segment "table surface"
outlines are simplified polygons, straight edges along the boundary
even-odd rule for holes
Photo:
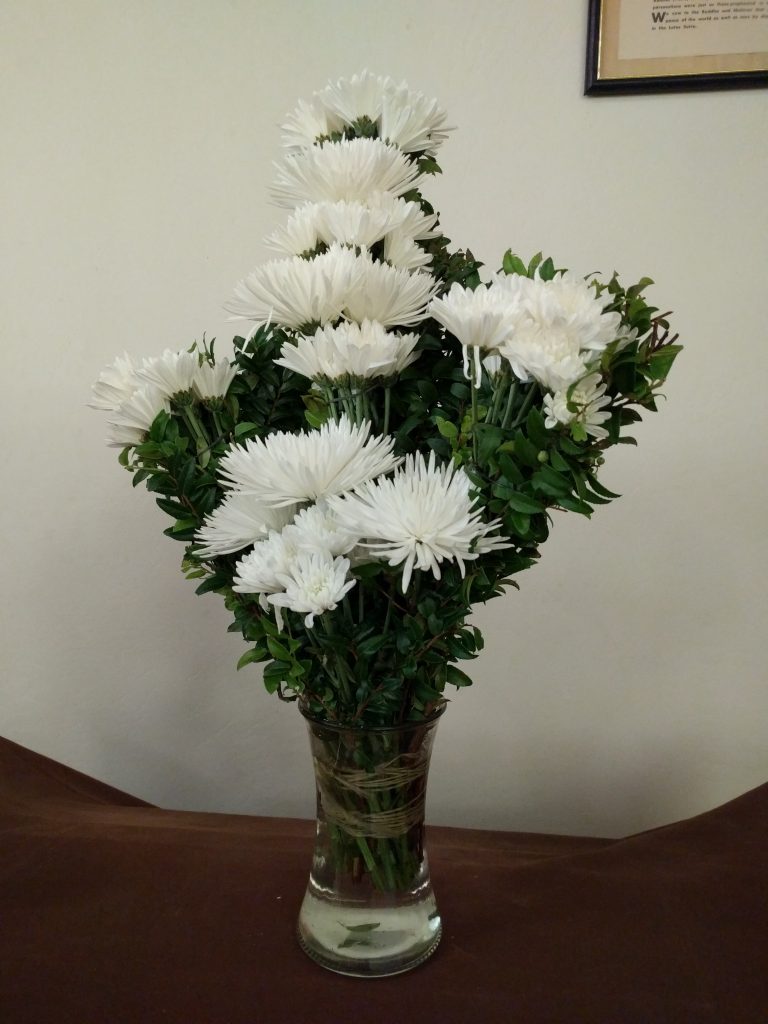
[[[293,935],[311,857],[313,825],[308,821],[161,810],[12,743],[0,739],[0,1020],[5,1024],[311,1024],[433,1024],[711,1024],[766,1024],[768,1018],[768,784],[698,817],[617,841],[432,827],[427,832],[432,875],[444,924],[442,943],[432,960],[408,974],[370,981],[329,974],[304,956]]]

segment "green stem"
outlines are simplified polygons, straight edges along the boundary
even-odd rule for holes
[[[511,427],[511,429],[515,429],[524,421],[536,395],[539,390],[538,385],[534,382],[532,382],[522,404],[521,408],[517,417]]]
[[[510,387],[504,414],[501,424],[502,428],[507,428],[511,417],[517,392],[517,380],[514,380]]]
[[[509,384],[510,376],[505,363],[504,367],[496,376],[496,384],[488,422],[495,423],[499,414],[502,399],[505,389]]]
[[[389,430],[390,411],[391,399],[391,389],[388,385],[384,390],[384,415],[383,430],[382,432],[385,436]]]
[[[477,389],[475,385],[474,376],[471,381],[471,399],[472,421],[472,438],[473,460],[474,464],[478,465],[478,453],[477,432],[476,428],[478,423],[477,408]]]

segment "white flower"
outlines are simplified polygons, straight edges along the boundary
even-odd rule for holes
[[[336,243],[369,249],[379,241],[384,240],[384,258],[393,265],[405,269],[417,269],[430,263],[432,258],[415,243],[420,240],[435,237],[439,232],[435,230],[437,216],[424,214],[417,204],[377,192],[368,203],[341,200],[336,202],[307,203],[298,208],[285,224],[268,236],[265,243],[279,252],[291,255],[299,255],[311,252],[321,243],[328,246]]]
[[[373,122],[377,122],[380,115],[384,92],[389,88],[394,88],[394,84],[391,79],[375,75],[366,69],[361,73],[329,83],[325,88],[315,95],[317,100],[344,123],[350,124],[366,116]]]
[[[308,629],[313,626],[315,616],[334,610],[345,595],[355,584],[355,578],[348,579],[350,564],[348,559],[341,557],[332,558],[329,553],[300,551],[288,571],[279,575],[279,581],[284,590],[269,594],[267,601],[278,608],[285,607],[297,613],[307,613],[303,623]]]
[[[140,379],[156,386],[169,398],[190,391],[199,365],[199,358],[197,352],[177,352],[167,349],[160,356],[147,359],[137,371],[137,375]]]
[[[287,118],[282,128],[283,134],[283,144],[290,152],[298,152],[314,144],[318,138],[326,137],[342,128],[344,122],[328,108],[315,98],[309,102],[300,100],[297,107]]]
[[[92,408],[100,410],[114,412],[127,400],[131,397],[141,384],[136,375],[137,367],[127,352],[122,356],[118,356],[113,363],[103,369],[92,389],[93,400],[87,404]]]
[[[412,91],[403,83],[397,87],[385,89],[382,102],[379,130],[381,138],[398,146],[405,152],[422,152],[433,155],[445,140],[452,129],[446,125],[446,114],[435,99],[428,99],[421,93]]]
[[[397,230],[416,240],[423,240],[440,236],[440,231],[437,227],[437,214],[433,213],[429,214],[424,212],[419,204],[384,192],[378,192],[372,194],[366,201],[368,207],[373,211],[380,211],[386,214],[388,221],[388,231]]]
[[[411,273],[374,260],[366,250],[358,255],[350,249],[334,244],[328,252],[309,260],[298,257],[267,262],[236,286],[235,297],[224,307],[237,317],[252,320],[257,324],[273,322],[296,330],[314,322],[323,325],[344,315],[354,321],[376,320],[385,326],[409,326],[421,322],[438,285],[431,275],[422,271]]]
[[[295,511],[295,505],[277,509],[265,506],[256,495],[231,492],[206,519],[195,535],[196,544],[202,545],[196,552],[202,559],[238,552],[268,535],[270,531],[280,530],[290,522]]]
[[[134,392],[132,396],[120,405],[115,414],[115,418],[109,421],[110,430],[107,442],[109,446],[122,448],[142,444],[154,420],[161,411],[170,412],[170,406],[166,395],[156,385],[146,384]]]
[[[237,317],[251,320],[258,324],[273,322],[296,329],[311,323],[325,324],[340,317],[350,293],[360,288],[367,268],[350,249],[335,245],[324,254],[310,261],[299,257],[271,261],[257,268],[236,286],[234,298],[224,307]]]
[[[298,548],[289,526],[281,532],[271,530],[265,540],[258,541],[250,552],[237,563],[233,580],[233,591],[240,593],[254,593],[262,596],[260,602],[265,611],[268,606],[264,596],[285,589],[280,578],[290,571],[298,554]]]
[[[426,315],[427,307],[438,286],[436,280],[428,273],[421,271],[411,273],[373,260],[369,253],[364,252],[356,258],[363,269],[363,274],[347,297],[344,308],[347,317],[360,323],[366,319],[377,321],[385,326],[411,326],[419,323]]]
[[[514,275],[498,279],[490,286],[502,299],[506,296],[509,301],[510,332],[501,352],[509,361],[515,374],[524,382],[533,378],[552,391],[564,390],[587,373],[589,367],[620,333],[620,315],[613,312],[606,313],[591,287],[581,279],[565,273],[548,282],[538,278],[530,279]]]
[[[605,395],[606,387],[599,373],[592,373],[567,390],[545,395],[543,406],[546,415],[545,426],[551,429],[561,424],[567,425],[575,422],[583,425],[587,434],[599,439],[608,437],[608,431],[601,424],[610,419],[611,413],[604,408],[612,403],[610,397]]]
[[[347,79],[340,79],[314,95],[311,103],[301,103],[284,126],[284,144],[294,151],[310,146],[320,137],[325,136],[365,117],[376,124],[380,137],[397,145],[406,152],[421,152],[434,153],[447,136],[446,116],[435,100],[429,100],[420,93],[410,90],[405,82],[397,84],[390,78],[377,76],[366,70]]]
[[[396,146],[389,145],[378,139],[361,138],[330,143],[308,149],[297,155],[287,157],[281,165],[277,165],[278,174],[271,193],[279,206],[294,207],[306,201],[365,200],[372,192],[383,191],[400,196],[419,186],[422,180],[418,165],[403,154]]]
[[[426,252],[408,235],[400,229],[396,229],[385,235],[383,253],[384,259],[394,267],[406,270],[414,270],[429,266],[432,262],[432,255]]]
[[[257,496],[266,506],[277,507],[319,498],[351,489],[359,484],[394,468],[400,460],[392,454],[393,441],[391,437],[376,436],[369,438],[370,422],[355,427],[343,415],[339,423],[327,422],[320,429],[296,434],[277,432],[264,439],[250,439],[242,446],[233,447],[220,461],[220,473],[227,487]]]
[[[477,558],[479,554],[509,544],[497,537],[489,538],[488,533],[501,525],[499,520],[483,523],[480,509],[474,511],[470,493],[471,483],[466,473],[450,464],[436,466],[434,451],[427,462],[421,454],[406,456],[405,465],[392,476],[367,482],[355,488],[353,493],[329,498],[328,503],[342,525],[366,538],[363,543],[375,557],[381,557],[391,566],[403,565],[402,590],[407,590],[414,569],[431,570],[436,578],[441,578],[440,563],[445,559],[457,561],[463,575],[465,561]]]
[[[313,337],[300,337],[295,345],[289,342],[283,345],[277,364],[313,380],[333,381],[350,378],[359,380],[395,376],[417,358],[414,349],[418,341],[417,334],[388,333],[380,323],[365,320],[360,324],[344,322],[335,327],[318,328]]]
[[[428,310],[429,314],[453,334],[462,345],[465,375],[469,378],[469,351],[472,350],[476,382],[478,387],[482,370],[481,363],[482,355],[496,350],[506,341],[509,331],[509,321],[506,302],[498,293],[482,284],[473,290],[454,282],[446,295],[433,299]]]
[[[341,523],[329,507],[326,500],[321,500],[316,503],[299,511],[289,529],[291,540],[299,551],[328,553],[333,557],[349,554],[358,543],[360,539],[359,535]]]
[[[193,379],[193,389],[196,395],[203,401],[224,397],[237,373],[237,366],[229,364],[228,359],[224,358],[213,365],[206,361],[201,364],[196,370]]]

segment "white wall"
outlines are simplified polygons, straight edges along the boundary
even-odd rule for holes
[[[761,90],[610,98],[582,97],[586,4],[568,0],[250,2],[246,0],[18,1],[5,4],[2,23],[4,370],[2,409],[2,734],[164,806],[310,816],[313,808],[309,760],[299,714],[264,693],[256,670],[234,672],[242,648],[217,597],[197,598],[178,570],[182,548],[160,535],[167,521],[103,446],[104,419],[85,407],[91,382],[116,353],[150,354],[206,335],[232,336],[220,307],[236,279],[268,255],[260,240],[282,216],[266,199],[283,114],[328,79],[369,66],[440,98],[459,129],[443,150],[444,177],[431,189],[449,235],[495,268],[508,245],[527,256],[541,248],[578,272],[620,269],[627,279],[651,274],[658,305],[672,309],[687,349],[668,385],[669,404],[637,430],[641,447],[612,450],[602,480],[625,496],[589,521],[561,515],[539,565],[520,579],[524,589],[477,613],[488,639],[473,689],[459,693],[440,729],[431,787],[430,820],[450,824],[618,836],[711,808],[768,779],[768,692],[765,684],[766,330],[765,326],[767,93]]]

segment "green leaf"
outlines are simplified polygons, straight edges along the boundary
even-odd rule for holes
[[[535,469],[539,469],[540,463],[538,457],[539,450],[519,431],[515,434],[515,455],[517,459],[525,465]]]
[[[273,662],[264,669],[263,679],[264,685],[268,693],[273,694],[277,691],[285,676],[285,663]]]
[[[370,579],[375,577],[383,571],[383,565],[377,561],[354,566],[353,573],[358,579]]]
[[[613,499],[618,499],[621,495],[608,489],[601,484],[595,475],[591,473],[586,475],[590,488],[598,494],[606,498]]]
[[[515,274],[527,276],[527,270],[526,266],[519,256],[513,254],[509,249],[505,254],[503,258],[502,268],[505,274]]]
[[[271,636],[267,638],[267,645],[269,652],[274,659],[278,661],[290,662],[292,659],[288,650],[277,640]]]
[[[199,595],[218,590],[228,588],[231,582],[230,579],[222,574],[214,574],[206,579],[196,587],[195,593]]]
[[[533,479],[534,486],[540,486],[547,493],[558,495],[571,493],[572,488],[571,481],[549,465],[542,464],[538,472],[534,474]]]
[[[540,501],[526,494],[515,492],[507,498],[507,503],[512,510],[528,514],[534,514],[544,511],[545,507]]]
[[[530,515],[515,511],[510,511],[507,517],[505,517],[505,524],[508,518],[511,521],[513,529],[520,537],[524,537],[529,533],[530,527]]]
[[[572,495],[570,496],[564,496],[558,499],[557,504],[567,510],[572,511],[590,517],[594,510],[590,505],[578,498]]]
[[[388,638],[380,634],[369,638],[363,641],[357,645],[357,650],[360,655],[365,658],[370,657],[379,651],[386,642]]]
[[[458,429],[455,423],[440,417],[438,417],[435,422],[439,433],[444,437],[450,439],[456,438],[458,435]]]
[[[498,461],[499,467],[506,478],[513,482],[516,485],[522,484],[524,479],[523,475],[513,458],[506,453],[501,453],[498,457]]]
[[[236,670],[238,671],[249,664],[263,660],[267,656],[262,648],[257,647],[246,651],[240,658],[237,663]]]
[[[446,681],[450,684],[459,687],[471,686],[473,682],[471,678],[465,673],[459,669],[454,665],[450,664],[447,666]]]
[[[527,269],[527,277],[533,278],[537,269],[541,263],[543,256],[542,252],[538,252],[531,260]]]
[[[541,449],[546,447],[550,442],[550,435],[545,426],[545,422],[540,410],[533,406],[529,412],[526,421],[526,430],[531,441]]]
[[[673,364],[676,357],[684,346],[678,345],[668,345],[663,347],[651,354],[648,360],[648,369],[650,379],[659,382],[665,380]]]
[[[489,424],[479,423],[475,427],[478,439],[478,458],[481,463],[486,463],[496,452],[504,437],[504,433],[501,427]]]
[[[143,468],[136,471],[133,475],[132,479],[132,483],[133,487],[137,487],[143,481],[151,476],[151,471]]]
[[[553,262],[551,258],[546,258],[539,268],[539,275],[543,281],[550,281],[556,276],[556,270]]]
[[[157,498],[156,503],[163,511],[177,519],[186,519],[190,514],[190,509],[179,502],[164,498]]]

